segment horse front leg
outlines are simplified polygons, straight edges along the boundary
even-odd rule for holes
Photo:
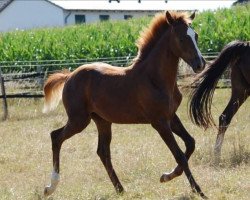
[[[184,141],[186,148],[185,155],[187,160],[189,160],[190,156],[191,156],[195,149],[195,141],[193,137],[189,134],[185,128],[177,115],[175,114],[172,120],[171,121],[171,128],[173,132],[177,135]],[[165,173],[161,176],[160,181],[163,182],[167,182],[171,180],[176,177],[180,176],[183,172],[183,170],[181,166],[179,164],[173,171],[169,173]]]
[[[165,119],[163,119],[156,122],[152,123],[153,128],[155,128],[158,132],[163,140],[166,144],[172,153],[175,159],[178,164],[184,171],[190,184],[192,189],[196,191],[202,198],[207,198],[201,190],[199,186],[196,182],[189,168],[187,159],[185,155],[181,150],[178,145],[175,139],[171,130],[171,126],[169,120],[167,123]]]

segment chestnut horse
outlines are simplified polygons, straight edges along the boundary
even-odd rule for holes
[[[197,46],[197,35],[189,25],[196,15],[194,13],[189,17],[186,13],[171,12],[167,12],[156,15],[148,29],[144,31],[138,41],[139,53],[132,65],[124,68],[116,67],[102,63],[98,63],[88,64],[81,66],[71,73],[56,73],[49,77],[44,87],[45,99],[45,110],[51,110],[57,105],[62,95],[63,103],[68,116],[68,121],[66,125],[58,130],[54,130],[51,134],[53,157],[53,169],[51,179],[51,184],[45,188],[45,195],[49,195],[54,192],[59,181],[59,156],[62,143],[69,138],[85,129],[93,118],[98,130],[98,145],[97,152],[117,192],[121,192],[124,190],[111,163],[110,147],[111,137],[111,123],[130,124],[136,124],[140,123],[151,124],[158,132],[172,153],[178,165],[172,172],[163,174],[161,178],[161,182],[166,182],[180,175],[184,171],[193,189],[204,197],[204,195],[192,175],[188,165],[188,160],[195,148],[195,141],[184,128],[178,117],[175,113],[181,102],[182,97],[180,92],[177,87],[177,74],[179,59],[181,58],[189,64],[196,72],[204,68],[205,62]],[[172,131],[184,140],[186,147],[185,155],[180,149],[174,137]]]
[[[225,109],[219,118],[219,128],[216,141],[215,148],[214,147],[216,161],[220,161],[221,149],[225,133],[233,117],[240,107],[248,97],[250,94],[250,42],[234,41],[225,46],[225,47],[215,61],[202,72],[198,74],[194,82],[197,87],[193,91],[191,95],[190,108],[190,115],[193,122],[199,126],[206,129],[211,126],[215,124],[211,114],[211,107],[213,95],[218,81],[221,76],[227,67],[231,67],[231,97],[229,102]]]

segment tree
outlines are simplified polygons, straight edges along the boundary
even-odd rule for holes
[[[249,3],[250,1],[250,0],[238,0],[232,4],[235,5],[246,3]]]

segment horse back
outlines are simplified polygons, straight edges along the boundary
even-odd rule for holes
[[[133,78],[129,73],[127,73],[128,68],[115,67],[104,63],[94,63],[92,64],[84,65],[76,69],[72,74],[68,81],[66,82],[63,93],[63,102],[66,109],[67,113],[73,113],[82,109],[87,110],[88,113],[94,113],[107,120],[117,123],[128,123],[145,122],[144,117],[140,110],[137,97],[138,91],[137,89],[138,85],[138,79]],[[74,99],[74,102],[71,100]]]

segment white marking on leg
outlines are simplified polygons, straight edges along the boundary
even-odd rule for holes
[[[59,173],[58,173],[53,169],[51,176],[51,184],[45,187],[45,191],[44,192],[45,196],[48,196],[52,194],[55,190],[60,180],[60,176]]]
[[[202,63],[202,56],[200,51],[197,45],[197,43],[195,39],[195,33],[193,29],[192,28],[188,27],[187,31],[187,35],[190,36],[195,47],[198,55]]]
[[[215,152],[219,154],[220,154],[221,150],[222,142],[223,144],[224,134],[222,133],[218,135],[216,141],[215,148]]]

